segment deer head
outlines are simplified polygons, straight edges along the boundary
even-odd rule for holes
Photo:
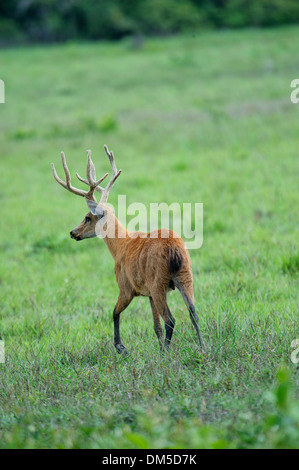
[[[104,148],[109,159],[112,170],[112,176],[109,182],[105,188],[99,185],[108,175],[108,172],[104,176],[97,180],[96,177],[95,167],[91,159],[91,151],[87,150],[87,166],[86,173],[87,179],[81,178],[77,172],[76,175],[79,180],[89,186],[89,191],[80,190],[71,185],[71,178],[64,153],[61,151],[61,157],[66,179],[65,182],[58,176],[53,163],[51,164],[54,177],[59,184],[69,191],[85,198],[90,211],[79,225],[70,232],[70,237],[78,241],[88,238],[92,238],[96,236],[96,232],[95,227],[99,220],[103,218],[105,214],[109,213],[112,210],[105,206],[111,189],[122,170],[117,170],[113,153],[105,144]],[[101,193],[101,198],[98,204],[94,194],[95,190]]]

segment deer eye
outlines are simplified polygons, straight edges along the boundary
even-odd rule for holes
[[[91,221],[91,218],[88,216],[85,217],[85,222],[88,223]]]

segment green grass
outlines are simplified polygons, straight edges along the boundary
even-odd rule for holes
[[[298,124],[299,105],[290,103],[290,81],[298,76],[298,27],[264,31],[206,32],[198,35],[147,41],[141,50],[134,50],[128,40],[115,44],[82,44],[2,50],[0,74],[6,85],[6,103],[0,106],[0,200],[1,204],[0,333],[6,347],[6,363],[0,365],[0,447],[99,447],[103,448],[132,447],[298,447],[298,369],[291,362],[291,343],[298,335],[298,275],[299,271],[298,206],[299,143]],[[66,192],[53,179],[49,162],[54,161],[61,176],[60,151],[65,150],[71,172],[84,175],[86,148],[91,148],[98,175],[109,170],[103,147],[104,142],[114,150],[122,174],[111,193],[110,202],[117,202],[117,194],[126,194],[128,203],[135,202],[204,202],[204,242],[201,250],[191,250],[196,304],[207,349],[207,355],[199,355],[188,314],[177,291],[169,295],[169,306],[177,321],[170,355],[160,357],[148,299],[137,297],[122,315],[121,330],[124,342],[131,354],[127,359],[117,356],[114,350],[112,313],[118,294],[112,259],[103,242],[97,239],[76,243],[68,235],[87,213],[85,201]]]

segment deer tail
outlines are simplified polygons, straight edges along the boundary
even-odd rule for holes
[[[180,250],[177,246],[170,246],[169,248],[168,263],[169,272],[173,275],[175,275],[181,270],[183,262],[183,259],[182,254]]]

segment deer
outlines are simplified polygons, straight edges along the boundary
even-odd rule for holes
[[[169,291],[176,289],[180,292],[189,313],[201,350],[205,352],[205,345],[200,332],[198,315],[195,310],[193,286],[193,275],[190,255],[183,239],[171,230],[165,229],[155,230],[149,233],[128,231],[116,217],[113,209],[107,205],[109,193],[120,174],[122,170],[117,170],[113,152],[103,145],[112,169],[112,176],[105,188],[99,185],[107,177],[108,172],[97,181],[95,167],[91,158],[91,151],[87,150],[86,180],[76,173],[78,179],[90,188],[86,191],[73,187],[64,152],[61,152],[62,165],[65,173],[65,182],[58,176],[53,163],[51,164],[54,177],[59,184],[70,192],[85,198],[89,211],[81,223],[70,232],[70,237],[76,241],[80,241],[98,236],[103,239],[114,260],[115,266],[115,275],[119,290],[118,298],[113,311],[114,333],[114,345],[118,354],[127,355],[128,351],[121,340],[120,331],[120,315],[129,305],[135,296],[145,296],[149,298],[153,319],[154,330],[157,337],[161,352],[168,350],[170,345],[175,325],[175,320],[167,304],[167,295]],[[101,196],[98,204],[94,192],[100,192]],[[165,340],[161,323],[161,318],[165,325]]]

